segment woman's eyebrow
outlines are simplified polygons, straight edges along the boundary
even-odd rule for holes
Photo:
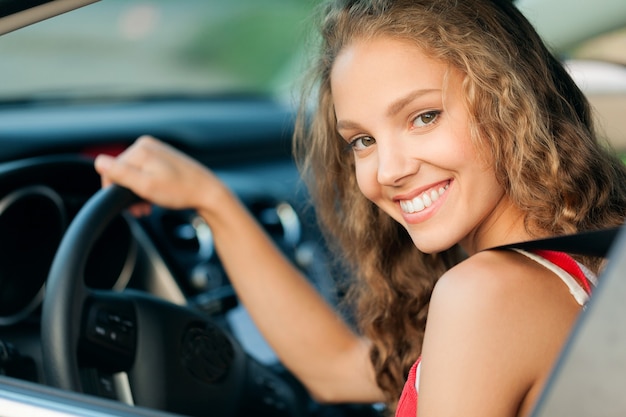
[[[336,130],[340,130],[349,129],[347,130],[353,129],[357,129],[361,126],[357,123],[349,120],[338,120],[336,124]]]
[[[389,117],[394,115],[401,111],[403,108],[419,97],[437,92],[441,92],[441,89],[418,89],[410,92],[404,96],[396,100],[389,105],[385,115]]]
[[[441,89],[417,89],[410,92],[404,96],[392,102],[388,107],[386,111],[386,116],[390,117],[396,114],[409,104],[418,98],[427,95],[435,93],[440,93]],[[360,125],[354,121],[348,120],[338,120],[336,124],[336,130],[353,129],[359,129]]]

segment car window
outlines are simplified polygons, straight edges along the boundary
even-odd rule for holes
[[[311,0],[188,0],[182,1],[156,0],[104,0],[5,35],[0,43],[0,76],[5,81],[0,91],[0,99],[14,98],[76,95],[82,97],[170,94],[206,94],[247,92],[263,93],[280,91],[298,70],[294,69],[300,53],[306,27],[304,23],[314,4]]]
[[[602,133],[616,150],[626,156],[626,118],[623,113],[626,108],[626,23],[624,27],[609,33],[598,36],[576,45],[567,51],[565,55],[570,71],[590,100],[594,108],[598,127]]]

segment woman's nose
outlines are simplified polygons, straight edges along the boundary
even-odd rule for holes
[[[404,179],[416,173],[419,168],[419,162],[410,156],[410,152],[397,141],[390,141],[393,143],[385,143],[385,141],[380,141],[377,143],[378,159],[378,169],[377,176],[378,182],[382,185],[396,186],[401,184]]]

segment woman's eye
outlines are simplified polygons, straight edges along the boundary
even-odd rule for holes
[[[375,143],[375,139],[371,137],[367,136],[361,136],[351,141],[350,146],[355,150],[362,150],[374,144]]]
[[[413,127],[424,127],[429,125],[435,122],[440,115],[440,111],[428,111],[420,114],[412,121]]]

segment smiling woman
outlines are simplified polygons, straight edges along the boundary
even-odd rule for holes
[[[419,415],[528,415],[580,307],[567,292],[558,292],[549,261],[488,250],[505,243],[620,224],[624,221],[624,167],[593,134],[590,108],[579,89],[514,6],[505,1],[368,1],[339,3],[328,7],[322,23],[322,45],[311,83],[317,106],[309,128],[303,123],[295,135],[323,224],[362,279],[354,286],[359,302],[358,316],[372,344],[370,355],[378,384],[391,401],[409,367],[411,371],[398,407],[399,415],[415,415],[419,388]],[[597,273],[598,259],[582,262]],[[439,94],[413,94],[415,89]],[[352,152],[345,152],[346,143],[352,144]],[[584,286],[588,278],[577,274]],[[614,203],[599,197],[608,194]],[[461,247],[466,260],[455,251]]]
[[[5,25],[0,44],[0,369],[0,402],[17,417],[30,416],[34,408],[74,415],[192,415],[306,417],[388,417],[400,400],[399,412],[415,417],[418,388],[420,415],[529,416],[551,366],[589,294],[602,260],[553,253],[487,249],[498,244],[616,224],[624,220],[624,168],[592,132],[588,104],[558,61],[562,61],[584,92],[609,104],[622,93],[620,47],[585,47],[585,41],[607,31],[619,38],[625,3],[620,0],[516,1],[548,41],[549,52],[508,0],[265,0],[101,0],[82,8],[81,0],[28,1],[0,0],[0,17],[15,12],[15,6],[37,5],[30,21]],[[308,74],[299,117],[291,99],[292,85]],[[588,75],[601,66],[601,88]],[[604,65],[589,65],[590,58],[605,60]],[[296,161],[290,148],[296,131]],[[312,22],[322,31],[308,33]],[[39,22],[14,32],[18,25]]]

